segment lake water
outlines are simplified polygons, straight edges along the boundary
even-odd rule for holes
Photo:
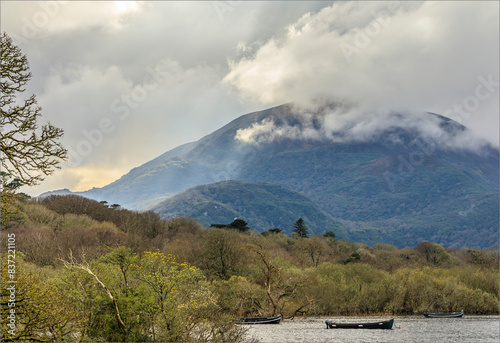
[[[390,319],[390,317],[357,317],[299,318],[292,320],[284,320],[278,325],[248,325],[248,334],[263,343],[280,342],[305,342],[309,343],[324,342],[334,343],[338,342],[361,343],[369,342],[400,343],[406,342],[433,343],[500,343],[500,316],[465,316],[461,318],[436,318],[428,319],[422,316],[403,316],[394,318],[394,330],[342,329],[326,329],[325,320],[328,319],[340,322],[375,322],[382,319]]]

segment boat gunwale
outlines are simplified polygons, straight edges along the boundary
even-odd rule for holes
[[[267,317],[256,317],[242,318],[238,318],[236,321],[237,324],[279,324],[281,321],[281,315],[277,315],[279,316]]]
[[[327,329],[392,329],[394,324],[394,318],[372,322],[358,322],[352,323],[335,322],[330,320],[326,320]]]
[[[433,313],[424,313],[424,316],[427,318],[458,318],[463,317],[463,311],[457,311],[459,312],[454,312],[444,313],[446,312],[440,313],[441,312]]]

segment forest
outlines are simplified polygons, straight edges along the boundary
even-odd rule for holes
[[[292,235],[284,235],[282,228],[271,228],[261,234],[246,225],[242,217],[231,223],[218,223],[208,228],[188,216],[167,220],[152,212],[136,212],[74,195],[47,197],[33,200],[24,195],[2,192],[1,269],[2,282],[1,295],[2,341],[76,341],[80,342],[165,341],[231,342],[248,341],[244,327],[233,325],[238,317],[281,315],[286,319],[302,316],[397,315],[420,315],[426,311],[443,312],[464,310],[466,315],[499,314],[499,249],[446,248],[437,243],[422,241],[415,246],[401,249],[381,241],[372,246],[336,238],[335,232],[329,231],[321,235],[311,235],[307,229],[307,222],[298,217]]]

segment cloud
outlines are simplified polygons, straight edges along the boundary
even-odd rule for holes
[[[340,99],[352,103],[362,100],[376,108],[392,105],[441,113],[451,110],[450,116],[478,130],[492,141],[498,138],[498,87],[466,117],[457,111],[472,105],[480,76],[498,81],[498,4],[494,2],[429,2],[364,2],[360,3],[312,1],[222,2],[226,11],[221,15],[211,2],[110,1],[86,2],[66,1],[42,2],[2,1],[2,29],[9,33],[27,56],[33,76],[25,94],[36,94],[43,109],[43,119],[65,130],[64,145],[75,150],[82,141],[89,141],[89,132],[98,141],[97,129],[111,119],[113,127],[74,168],[84,168],[110,183],[117,174],[101,172],[108,169],[127,171],[181,144],[196,140],[243,114],[290,101],[309,101],[310,96]],[[122,121],[125,111],[114,112],[111,106],[117,99],[134,94],[140,98],[148,67],[153,68],[162,64],[166,76]],[[58,187],[48,179],[40,187],[27,190],[34,195],[46,190],[80,184],[75,178],[64,177]],[[342,42],[358,49],[347,57]],[[362,34],[370,37],[369,44],[363,45]]]
[[[337,2],[316,13],[308,13],[291,25],[282,36],[277,35],[262,43],[253,55],[230,61],[230,71],[223,80],[239,91],[242,97],[270,105],[293,101],[306,102],[318,96],[339,98],[376,110],[383,107],[443,113],[473,95],[481,78],[492,77],[496,83],[488,98],[481,101],[467,116],[460,115],[463,123],[480,131],[491,141],[498,145],[498,133],[490,129],[498,119],[498,112],[499,4],[495,2],[423,2]]]
[[[339,143],[350,143],[389,142],[396,145],[407,146],[412,145],[418,142],[435,145],[446,148],[471,150],[475,152],[479,152],[491,144],[459,124],[446,125],[446,120],[439,116],[424,112],[393,111],[386,109],[380,109],[376,112],[366,107],[350,104],[320,103],[316,102],[315,106],[309,105],[305,107],[299,104],[290,105],[288,114],[275,114],[245,128],[237,130],[235,139],[246,144],[259,145],[286,139],[301,140],[315,140]],[[405,133],[413,134],[410,139]]]
[[[118,66],[112,66],[103,71],[98,68],[76,64],[72,64],[64,68],[54,69],[46,81],[43,93],[39,100],[46,114],[45,118],[65,130],[64,144],[70,151],[69,167],[73,168],[91,164],[95,167],[115,167],[119,165],[129,165],[136,166],[165,152],[165,143],[183,144],[188,136],[190,140],[199,139],[213,119],[199,114],[209,114],[228,102],[225,99],[229,92],[224,85],[220,85],[217,69],[209,66],[185,67],[178,62],[170,59],[161,59],[155,64],[143,65],[142,76],[131,78]],[[193,127],[193,116],[197,116],[197,125]]]
[[[144,5],[144,1],[98,1],[94,2],[82,1],[39,1],[34,3],[26,2],[12,2],[2,4],[2,10],[9,13],[16,12],[21,12],[23,16],[2,16],[3,26],[8,27],[10,31],[14,32],[14,39],[26,42],[31,39],[63,33],[66,34],[70,31],[85,29],[98,28],[104,32],[111,33],[121,30],[128,22],[131,15],[140,13]]]

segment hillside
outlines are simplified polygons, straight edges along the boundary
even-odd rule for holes
[[[338,238],[348,238],[346,230],[343,224],[333,219],[318,208],[314,203],[304,196],[276,185],[268,184],[262,182],[252,183],[247,183],[235,181],[223,181],[194,187],[172,197],[153,207],[152,210],[158,213],[165,218],[173,218],[183,216],[189,216],[195,218],[206,226],[217,223],[230,223],[236,218],[244,219],[248,224],[250,228],[261,232],[271,228],[279,228],[287,234],[291,234],[294,224],[299,218],[303,218],[312,234],[334,231]]]
[[[429,113],[358,113],[341,105],[335,104],[310,112],[288,104],[242,116],[196,142],[186,144],[170,151],[128,173],[118,180],[100,189],[96,188],[79,194],[92,198],[120,204],[126,208],[142,210],[153,207],[162,201],[193,187],[225,180],[274,184],[307,197],[323,212],[345,224],[348,238],[370,244],[381,242],[394,244],[400,247],[413,246],[423,240],[435,241],[446,246],[486,248],[499,245],[499,151],[476,137],[465,127],[440,115]],[[197,208],[192,213],[186,209],[176,209],[184,214],[198,216]],[[256,213],[262,223],[271,223],[263,213]],[[234,210],[234,204],[228,204],[229,208]]]

